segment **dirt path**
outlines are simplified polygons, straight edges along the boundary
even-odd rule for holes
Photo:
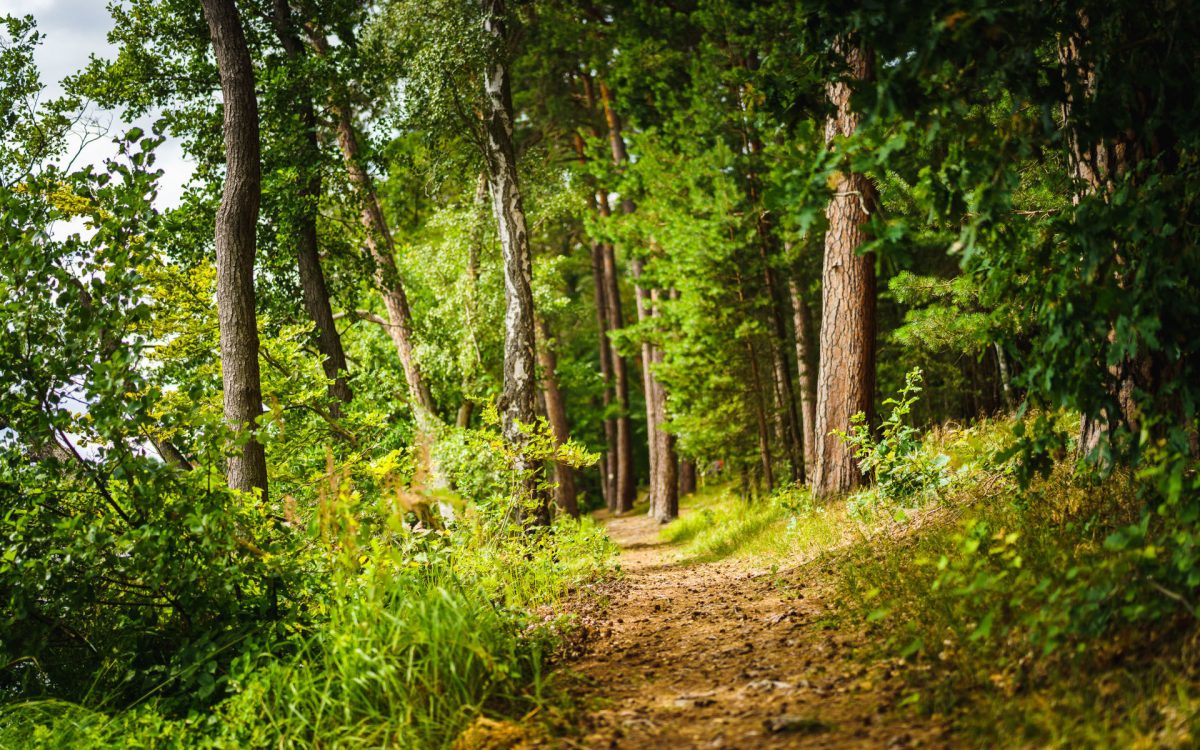
[[[622,546],[623,579],[609,586],[610,603],[601,621],[592,626],[586,652],[570,667],[579,673],[585,717],[578,736],[560,740],[563,747],[612,748],[703,748],[724,750],[762,748],[873,748],[948,747],[941,727],[929,722],[916,724],[890,710],[902,696],[899,676],[886,665],[866,666],[850,657],[861,637],[831,630],[825,613],[829,574],[801,569],[786,576],[787,586],[780,585],[781,578],[734,561],[686,565],[676,561],[673,551],[658,541],[658,525],[644,516],[609,519],[608,534]]]

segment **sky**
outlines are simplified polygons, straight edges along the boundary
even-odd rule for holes
[[[90,56],[113,57],[117,50],[105,39],[112,26],[112,20],[107,10],[108,0],[0,0],[0,15],[33,15],[44,38],[35,56],[45,89],[43,99],[51,99],[61,93],[60,80],[87,65]],[[186,157],[178,141],[169,139],[157,149],[156,166],[164,171],[159,183],[158,208],[163,209],[178,205],[183,189],[193,170],[193,165]],[[148,130],[153,117],[130,123],[122,121],[120,113],[96,109],[91,113],[100,123],[108,126],[108,135],[85,147],[75,162],[77,167],[89,163],[99,165],[117,152],[111,138],[135,125]]]

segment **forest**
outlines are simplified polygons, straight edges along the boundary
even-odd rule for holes
[[[0,748],[451,748],[1189,748],[1200,744],[1200,3],[1168,0],[109,0],[107,46],[57,82],[38,63],[68,48],[42,31],[41,12],[80,13],[99,0],[0,3]],[[177,200],[163,198],[172,148],[191,166]]]

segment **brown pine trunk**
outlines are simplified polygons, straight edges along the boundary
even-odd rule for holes
[[[774,490],[774,477],[771,458],[768,426],[765,409],[763,402],[763,387],[758,360],[758,356],[752,341],[747,338],[746,343],[747,353],[751,370],[751,383],[753,391],[752,395],[755,411],[761,472],[768,494]]]
[[[691,459],[682,459],[679,461],[678,478],[678,496],[684,497],[695,492],[697,487],[696,465]]]
[[[540,340],[537,350],[539,362],[542,372],[542,385],[547,419],[556,444],[561,445],[568,441],[570,432],[563,397],[560,390],[557,375],[557,357],[551,342],[550,332],[547,324],[542,318],[535,318]],[[563,462],[554,462],[555,498],[559,510],[577,518],[579,514],[575,471],[573,467]]]
[[[661,523],[666,523],[678,517],[679,511],[678,476],[678,460],[674,449],[676,437],[661,427],[667,421],[666,392],[658,378],[651,371],[647,378],[652,396],[655,431],[654,459],[652,463],[654,470],[652,485],[652,504],[654,518]],[[652,314],[656,316],[662,314],[659,308],[660,292],[655,289],[651,294],[651,300],[654,305]],[[662,364],[663,353],[660,347],[651,347],[651,358],[654,365]]]
[[[799,396],[802,419],[802,426],[804,457],[807,475],[811,478],[811,474],[815,471],[816,439],[816,368],[813,364],[812,329],[811,312],[795,280],[789,278],[789,292],[792,304],[796,354],[799,378]]]
[[[532,501],[537,485],[536,468],[524,453],[527,437],[520,424],[533,424],[535,416],[536,352],[532,290],[532,258],[518,177],[516,157],[513,141],[513,115],[510,73],[506,60],[498,53],[487,65],[484,77],[485,109],[484,113],[485,155],[495,217],[502,249],[506,295],[503,387],[500,401],[503,435],[516,452],[515,468],[522,477],[521,502]],[[495,42],[497,50],[505,50],[508,42],[503,0],[483,0],[484,31]],[[549,509],[543,498],[538,498],[531,520],[539,525],[549,523]]]
[[[632,429],[630,412],[628,372],[628,363],[625,357],[618,352],[614,343],[609,339],[610,360],[613,371],[614,391],[619,413],[615,419],[616,427],[617,460],[615,493],[618,513],[631,511],[636,499],[637,479],[633,457]],[[606,285],[605,294],[606,314],[608,331],[616,331],[624,327],[614,247],[609,243],[602,243],[602,260]],[[597,197],[601,215],[606,217],[612,214],[606,195],[601,192]]]
[[[654,355],[653,348],[649,342],[643,341],[641,347],[643,387],[647,426],[648,458],[650,481],[648,491],[649,515],[657,516],[657,507],[661,490],[658,484],[658,467],[659,451],[657,411],[655,405],[656,389],[651,367]],[[631,264],[631,273],[635,287],[635,297],[637,314],[639,323],[643,323],[652,313],[650,295],[645,288],[638,283],[643,269],[643,261],[635,258]]]
[[[226,160],[226,177],[215,229],[218,322],[221,354],[225,419],[235,432],[255,431],[255,422],[262,412],[262,403],[254,283],[254,266],[261,183],[259,128],[254,73],[239,14],[233,0],[202,0],[202,7],[207,22],[220,77],[223,100],[223,132]],[[264,447],[252,436],[230,455],[227,467],[227,483],[234,490],[260,493],[264,503],[269,492]]]
[[[616,466],[619,457],[616,420],[610,415],[614,386],[613,363],[613,350],[608,336],[609,326],[607,295],[608,280],[605,269],[605,255],[602,243],[592,240],[591,245],[591,255],[600,368],[603,383],[602,402],[605,417],[603,421],[606,450],[599,463],[601,478],[601,491],[609,512],[616,512],[618,505]],[[581,163],[586,163],[586,153],[584,139],[577,132],[574,136],[575,151]],[[597,196],[593,193],[588,196],[590,210],[598,211]]]
[[[335,324],[325,277],[320,263],[317,226],[318,203],[322,190],[317,118],[310,94],[302,89],[297,93],[296,106],[305,132],[296,165],[303,176],[298,192],[297,249],[299,275],[303,304],[316,329],[318,350],[322,356],[322,367],[328,381],[330,395],[343,402],[349,402],[353,396],[346,379],[348,368],[341,339]],[[294,29],[288,0],[274,0],[273,22],[277,36],[289,59],[294,63],[304,58],[304,46]],[[331,416],[338,417],[340,411],[335,403],[330,410]]]
[[[337,138],[350,179],[361,205],[360,218],[366,232],[366,246],[373,263],[375,283],[383,298],[388,315],[387,331],[395,346],[404,371],[415,416],[419,425],[426,426],[426,421],[435,418],[435,409],[431,394],[416,360],[412,317],[401,277],[395,263],[394,242],[370,174],[363,163],[359,138],[354,123],[350,104],[344,95],[335,93],[330,98],[330,109],[335,119]],[[317,55],[328,55],[329,41],[310,27],[308,36]]]
[[[862,411],[871,420],[875,377],[875,279],[873,259],[859,255],[857,249],[868,240],[866,224],[877,200],[874,186],[865,175],[837,173],[834,194],[827,207],[828,228],[825,240],[822,311],[816,411],[817,453],[813,489],[818,498],[842,494],[862,485],[864,479],[850,450],[832,431],[850,431],[852,416]],[[832,148],[835,137],[851,135],[857,128],[861,117],[851,109],[851,89],[845,81],[829,84],[826,91],[837,112],[826,123],[826,145]],[[868,51],[843,39],[836,43],[855,80],[870,80],[872,70]]]

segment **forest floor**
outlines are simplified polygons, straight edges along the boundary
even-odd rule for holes
[[[643,514],[609,518],[599,515],[612,539],[620,545],[623,575],[600,591],[607,604],[584,618],[589,635],[581,653],[567,668],[575,673],[575,691],[582,719],[576,735],[557,740],[565,748],[710,748],[714,750],[769,748],[935,748],[951,746],[946,725],[894,710],[903,698],[900,664],[863,658],[867,644],[862,633],[840,631],[826,604],[834,592],[834,571],[817,560],[776,572],[755,569],[754,560],[687,561],[658,536],[661,526]]]

